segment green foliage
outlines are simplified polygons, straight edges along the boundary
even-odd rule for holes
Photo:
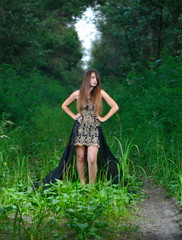
[[[137,71],[143,71],[143,68],[150,68],[149,62],[153,62],[160,59],[164,59],[170,55],[175,56],[180,55],[181,49],[181,13],[182,5],[180,1],[175,1],[174,4],[170,1],[163,1],[157,0],[153,1],[123,0],[119,1],[115,0],[111,1],[108,0],[104,1],[99,1],[100,5],[97,5],[96,9],[98,10],[98,21],[96,22],[98,29],[101,33],[101,38],[94,43],[94,47],[92,51],[93,56],[92,58],[91,65],[95,68],[99,70],[104,79],[104,80],[113,75],[115,82],[118,81],[122,82],[122,77],[126,77],[128,72],[129,72],[133,69],[137,69]]]
[[[23,1],[11,1],[3,0],[0,4],[0,44],[1,48],[0,61],[2,63],[25,63],[32,64],[35,60],[35,63],[40,51],[42,51],[42,47],[40,45],[37,40],[39,40],[42,28],[42,24],[39,18],[37,13],[38,13],[37,9],[40,5],[35,1],[31,1],[27,0]]]
[[[0,65],[0,82],[1,80],[0,93],[1,102],[0,109],[0,113],[5,112],[11,115],[11,119],[15,122],[21,122],[28,121],[30,124],[33,120],[35,111],[39,105],[43,104],[56,105],[63,101],[63,93],[66,93],[66,88],[61,86],[59,82],[55,79],[51,79],[37,71],[28,71],[25,66],[20,66],[18,69],[10,65]]]
[[[118,227],[116,219],[123,222],[127,220],[129,212],[128,205],[134,203],[131,194],[129,194],[125,188],[114,188],[106,183],[99,183],[95,186],[89,185],[85,187],[76,182],[74,184],[69,182],[66,183],[58,180],[58,182],[42,192],[42,190],[36,192],[32,192],[31,188],[23,189],[16,189],[18,187],[4,188],[2,192],[1,203],[2,206],[0,210],[1,218],[4,221],[1,226],[1,231],[6,237],[22,238],[23,236],[29,239],[51,239],[52,233],[55,239],[66,239],[70,238],[77,239],[90,239],[90,237],[94,237],[96,239],[102,239],[106,236],[109,237],[112,228],[112,234]],[[137,195],[133,193],[133,197]],[[9,231],[7,233],[7,227]]]
[[[128,208],[139,197],[136,193],[141,183],[138,179],[138,175],[149,174],[157,183],[162,184],[182,203],[181,124],[182,120],[181,82],[182,68],[180,54],[181,32],[180,28],[181,20],[181,2],[176,2],[155,0],[151,1],[96,1],[100,4],[95,7],[101,11],[98,25],[103,37],[94,44],[92,64],[101,74],[104,84],[103,88],[114,98],[120,107],[120,111],[113,117],[102,125],[110,148],[120,161],[119,167],[123,172],[123,178],[119,185],[113,186],[98,175],[98,182],[93,186],[88,184],[85,188],[77,182],[69,182],[67,175],[63,182],[59,180],[49,188],[45,190],[40,189],[35,192],[32,188],[33,182],[40,180],[52,169],[57,165],[68,140],[72,124],[72,119],[60,110],[60,104],[74,90],[79,87],[84,72],[78,64],[82,56],[80,42],[73,26],[76,17],[80,15],[90,3],[94,5],[95,1],[54,1],[50,0],[42,1],[11,1],[3,0],[0,4],[0,62],[5,64],[0,64],[0,110],[1,114],[0,131],[0,179],[2,186],[0,190],[0,238],[15,239],[99,239],[113,237],[113,231],[121,230],[121,223],[127,227],[126,221],[131,213]],[[104,105],[104,114],[108,111],[110,107]],[[75,169],[73,165],[71,174],[75,177]],[[76,112],[74,104],[71,108]],[[60,80],[55,80],[52,76]]]
[[[182,87],[181,79],[182,71],[181,58],[174,58],[170,57],[165,61],[160,63],[156,62],[152,65],[153,70],[145,70],[142,74],[135,71],[130,72],[122,85],[118,84],[113,88],[109,82],[105,84],[106,89],[117,102],[120,108],[119,118],[120,124],[118,125],[116,118],[112,120],[112,127],[115,136],[120,139],[124,147],[124,145],[128,139],[132,141],[132,145],[138,145],[140,156],[136,155],[136,150],[130,156],[137,167],[139,166],[154,177],[156,181],[163,185],[181,201],[181,164],[182,144],[181,139],[182,133],[181,129],[182,115],[182,101],[181,97]],[[105,128],[109,130],[109,123],[105,122]],[[121,135],[118,134],[116,129],[121,129]]]
[[[58,164],[61,153],[59,143],[64,150],[69,130],[67,127],[62,126],[67,123],[67,116],[62,114],[58,117],[57,109],[50,108],[41,105],[34,121],[34,131],[28,131],[23,126],[18,128],[11,128],[12,122],[6,119],[5,113],[0,129],[1,151],[0,168],[2,174],[0,178],[2,186],[0,194],[1,195],[0,202],[1,206],[0,211],[1,231],[0,235],[6,236],[6,239],[51,239],[53,235],[55,239],[89,239],[91,238],[100,239],[112,237],[113,231],[123,231],[120,227],[120,222],[126,225],[130,212],[128,206],[135,204],[134,200],[139,198],[136,192],[140,183],[135,175],[131,181],[132,173],[127,180],[127,186],[117,185],[113,186],[108,182],[103,179],[98,180],[97,184],[84,186],[77,182],[69,182],[66,175],[64,182],[59,180],[49,188],[43,190],[33,191],[33,182],[38,178],[42,178],[53,168]],[[62,136],[63,140],[56,142],[56,138]],[[62,117],[62,123],[59,122],[59,117]]]
[[[32,69],[40,69],[49,74],[61,79],[61,81],[66,81],[65,75],[69,78],[70,71],[77,67],[81,59],[82,55],[81,45],[76,31],[74,27],[74,23],[77,17],[80,16],[87,6],[93,4],[94,0],[80,1],[72,1],[66,2],[61,0],[56,2],[49,0],[41,1],[43,0],[21,0],[23,1],[16,0],[10,1],[2,0],[0,4],[0,64],[4,63],[16,65],[23,64]]]

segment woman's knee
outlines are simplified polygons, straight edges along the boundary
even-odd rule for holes
[[[88,149],[88,154],[87,158],[88,164],[93,164],[97,163],[97,158],[98,148],[96,147],[90,146]]]
[[[97,157],[95,156],[88,156],[88,164],[92,164],[92,165],[97,163]]]
[[[85,162],[85,155],[79,155],[78,153],[77,157],[77,161],[81,162]]]
[[[85,148],[77,148],[76,155],[76,157],[77,161],[81,162],[85,162],[85,154],[86,156],[85,152]]]

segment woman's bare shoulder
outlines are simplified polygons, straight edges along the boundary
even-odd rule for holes
[[[102,88],[101,90],[101,96],[103,97],[107,95],[107,94]]]
[[[79,95],[80,90],[77,90],[72,93],[73,96],[74,94],[75,99],[77,99]]]

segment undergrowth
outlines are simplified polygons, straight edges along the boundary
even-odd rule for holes
[[[41,180],[46,174],[48,167],[40,166],[41,158],[41,152],[37,152],[37,155],[25,155],[20,138],[21,138],[23,129],[11,129],[13,123],[4,120],[1,124],[1,175],[0,177],[2,185],[0,195],[0,237],[7,239],[80,239],[105,239],[103,238],[111,239],[114,231],[122,231],[131,227],[127,222],[130,219],[135,208],[135,202],[140,198],[137,192],[142,183],[137,177],[134,166],[129,158],[130,150],[136,146],[126,142],[125,147],[121,144],[119,139],[117,140],[119,144],[117,156],[120,161],[117,168],[121,168],[124,176],[119,184],[113,185],[110,181],[106,181],[106,176],[99,178],[95,185],[88,184],[84,186],[77,181],[69,181],[66,175],[63,181],[59,180],[47,188],[34,189],[34,182],[37,178],[37,174],[32,174],[33,170],[38,172]],[[52,163],[58,162],[58,156],[62,155],[57,149],[55,144],[52,156],[48,154],[49,163],[44,159],[42,163],[49,166],[49,172]],[[47,143],[43,144],[46,150]],[[35,164],[32,166],[33,160]]]
[[[94,185],[88,184],[84,186],[77,182],[64,182],[57,179],[57,182],[50,187],[44,190],[40,188],[35,193],[30,185],[26,187],[21,184],[11,187],[1,189],[1,206],[0,210],[1,218],[1,235],[6,237],[6,239],[90,239],[91,235],[95,239],[102,239],[105,237],[110,235],[113,231],[118,229],[122,225],[130,218],[131,211],[135,209],[130,207],[135,205],[135,201],[140,197],[137,194],[132,192],[132,186],[130,190],[126,187],[122,187],[119,185],[112,186],[110,182],[101,182],[101,181]]]

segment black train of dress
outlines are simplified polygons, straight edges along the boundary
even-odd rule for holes
[[[100,126],[98,126],[99,134],[99,139],[100,145],[99,152],[98,165],[102,172],[107,172],[107,179],[109,180],[111,179],[113,184],[118,184],[121,179],[122,175],[122,173],[118,159],[112,154],[104,138],[104,136],[102,130]],[[54,170],[47,174],[43,181],[43,184],[56,182],[56,178],[62,180],[65,173],[71,164],[73,164],[73,157],[75,148],[74,144],[78,129],[80,123],[76,120],[74,123],[70,137],[68,143],[64,152],[60,160],[59,166],[54,169]]]

